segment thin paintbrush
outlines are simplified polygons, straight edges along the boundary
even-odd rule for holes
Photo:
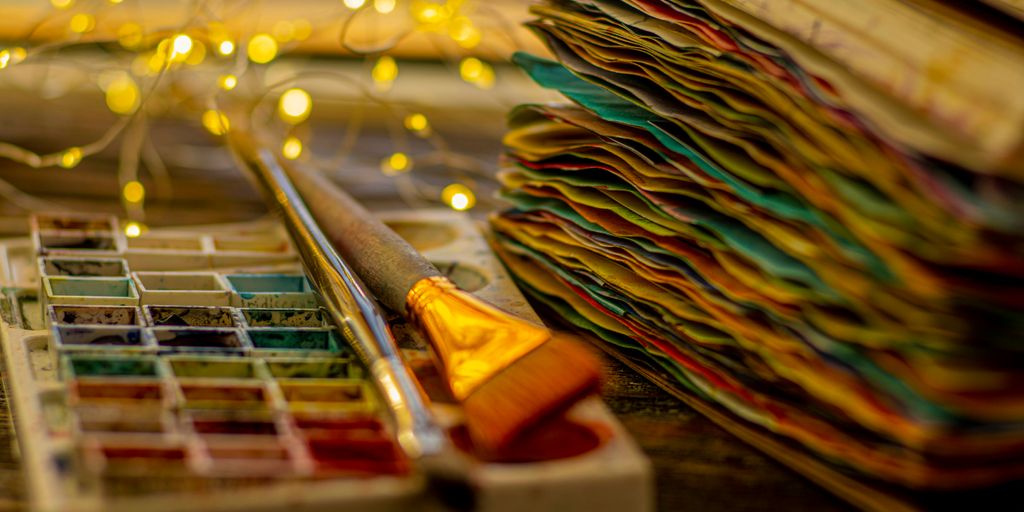
[[[366,292],[358,278],[332,247],[287,176],[269,151],[259,149],[243,132],[237,131],[230,136],[231,147],[240,164],[255,182],[281,217],[294,242],[314,287],[325,300],[325,305],[336,324],[344,330],[347,338],[368,369],[394,419],[397,440],[405,453],[417,462],[426,475],[430,488],[439,499],[447,505],[459,509],[471,509],[475,502],[475,488],[472,484],[467,461],[454,450],[445,433],[437,424],[411,371],[401,358],[389,327],[375,303]]]
[[[575,340],[510,314],[459,289],[411,246],[338,187],[324,177],[282,161],[282,166],[338,251],[384,305],[407,316],[427,337],[452,392],[464,407],[467,428],[477,449],[489,455],[497,455],[518,436],[596,390],[600,382],[600,367],[594,355]]]

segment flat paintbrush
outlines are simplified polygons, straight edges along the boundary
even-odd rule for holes
[[[389,327],[373,299],[367,294],[358,278],[338,255],[322,232],[288,178],[269,151],[260,149],[242,130],[236,130],[228,138],[234,155],[281,217],[295,245],[314,287],[323,297],[326,308],[367,368],[395,424],[396,438],[404,453],[417,462],[427,479],[428,488],[444,505],[461,510],[471,510],[475,505],[476,488],[472,481],[469,462],[450,443],[443,429],[437,424],[411,371],[401,358]]]
[[[280,163],[338,251],[385,306],[406,316],[427,338],[452,393],[464,408],[466,426],[475,447],[485,455],[497,455],[522,433],[543,424],[544,419],[563,411],[580,399],[596,390],[601,380],[600,366],[595,356],[574,339],[510,314],[459,289],[404,240],[328,179],[290,163]]]

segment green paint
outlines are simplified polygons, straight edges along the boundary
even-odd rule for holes
[[[247,324],[251,327],[304,327],[321,328],[326,326],[325,319],[321,311],[316,309],[282,309],[253,308],[241,310]]]
[[[68,356],[65,360],[74,377],[89,377],[93,376],[116,377],[156,377],[158,373],[156,360],[152,358],[131,357]]]
[[[268,360],[267,364],[271,375],[275,378],[304,379],[320,379],[357,378],[361,373],[357,365],[352,361],[345,359],[331,359],[312,358],[308,359],[276,360]]]
[[[256,369],[250,362],[241,360],[237,361],[202,358],[194,358],[190,359],[173,359],[169,361],[173,372],[176,377],[210,378],[228,378],[247,379],[256,378]]]
[[[275,349],[302,350],[337,351],[339,345],[329,329],[302,329],[280,328],[268,328],[266,329],[251,329],[247,331],[252,342],[256,348]]]

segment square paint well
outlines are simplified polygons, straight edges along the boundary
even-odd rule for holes
[[[50,276],[95,277],[125,277],[129,274],[126,260],[115,258],[79,258],[71,257],[52,256],[40,258],[40,265],[41,275]]]
[[[206,351],[242,351],[246,345],[239,330],[234,329],[200,328],[155,327],[151,329],[158,347],[183,351],[193,350]]]
[[[222,327],[229,328],[238,327],[239,323],[233,309],[228,307],[176,306],[151,306],[145,306],[145,315],[149,324],[153,326],[198,327]]]
[[[319,328],[328,327],[327,317],[321,309],[265,308],[245,308],[240,311],[248,327],[306,327]]]
[[[145,332],[142,328],[131,326],[77,326],[59,325],[54,328],[54,334],[57,347],[62,350],[102,349],[111,350],[138,350],[148,348],[149,344],[146,340]]]
[[[142,325],[142,318],[137,307],[131,306],[89,306],[67,305],[51,305],[48,309],[48,316],[52,324],[80,325],[122,325],[137,326]]]
[[[259,328],[246,330],[255,349],[295,351],[317,351],[338,352],[342,351],[332,329],[286,328]]]

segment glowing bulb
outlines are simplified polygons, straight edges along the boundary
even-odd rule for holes
[[[217,50],[221,55],[226,56],[230,55],[235,51],[235,46],[233,42],[228,40],[223,41],[217,46]]]
[[[95,26],[95,19],[92,15],[83,13],[73,15],[69,23],[69,27],[72,32],[82,34],[91,31]]]
[[[312,103],[310,95],[304,90],[297,88],[293,88],[284,92],[279,100],[278,110],[281,118],[285,121],[291,124],[296,124],[300,123],[309,117],[311,111]]]
[[[386,175],[394,175],[408,170],[410,165],[410,161],[407,155],[401,152],[396,152],[382,160],[381,165],[382,172]]]
[[[123,2],[123,0],[107,0],[112,4],[119,4]]]
[[[248,56],[251,61],[258,64],[264,64],[269,62],[275,58],[278,51],[278,47],[276,41],[269,34],[259,34],[250,39],[248,46]]]
[[[82,158],[82,152],[80,148],[76,147],[71,147],[63,152],[60,156],[59,165],[64,168],[69,169],[78,165]]]
[[[471,189],[463,184],[454,183],[443,188],[441,196],[443,201],[455,210],[460,211],[468,210],[474,206],[476,201],[473,193]]]
[[[374,0],[374,7],[377,12],[382,14],[386,14],[390,13],[395,9],[396,5],[396,0]]]
[[[404,124],[407,129],[418,134],[425,135],[429,132],[429,123],[425,115],[419,113],[415,113],[407,116],[404,121]]]
[[[51,5],[55,8],[65,10],[69,8],[74,5],[74,0],[50,0]]]
[[[460,16],[452,20],[449,26],[449,36],[458,44],[462,47],[467,49],[472,48],[478,45],[482,37],[481,31],[473,25],[470,19],[464,16]]]
[[[229,131],[230,125],[228,118],[224,113],[212,109],[204,112],[201,119],[203,126],[211,133],[215,135],[223,135]]]
[[[303,148],[302,142],[296,137],[290,136],[285,139],[282,145],[282,154],[286,159],[293,160],[297,159],[302,154]]]
[[[6,49],[1,51],[0,52],[0,69],[3,69],[7,67],[12,59],[11,58],[11,52]]]
[[[218,86],[225,91],[229,91],[233,89],[237,86],[238,81],[236,76],[231,74],[221,76],[218,80]]]
[[[344,5],[350,9],[354,10],[360,8],[365,4],[365,0],[343,0]]]
[[[171,39],[170,47],[170,62],[185,62],[194,48],[193,41],[188,35],[180,34]],[[164,54],[166,54],[166,45],[165,47]]]
[[[125,49],[132,49],[137,47],[142,43],[143,35],[141,26],[135,23],[130,22],[121,25],[118,30],[118,41]]]
[[[124,228],[125,236],[129,238],[135,238],[139,237],[142,233],[143,227],[140,223],[132,221],[126,224]]]
[[[392,82],[397,78],[398,72],[398,67],[396,61],[391,57],[386,55],[380,57],[374,66],[371,72],[371,76],[378,89],[382,90],[386,90],[390,88]]]
[[[495,80],[493,69],[489,64],[485,63],[474,57],[470,57],[462,60],[459,69],[461,78],[465,81],[476,85],[481,88],[486,89],[492,88]]]
[[[109,109],[116,114],[127,115],[132,113],[138,108],[140,101],[140,97],[139,90],[134,80],[126,74],[120,73],[105,86],[105,94],[106,103]]]
[[[415,20],[420,23],[426,25],[431,25],[438,24],[446,20],[451,15],[452,9],[446,5],[438,3],[425,1],[416,0],[411,3],[410,10]]]
[[[143,201],[145,196],[145,187],[138,181],[129,181],[123,188],[122,194],[125,200],[130,203],[139,203]]]

